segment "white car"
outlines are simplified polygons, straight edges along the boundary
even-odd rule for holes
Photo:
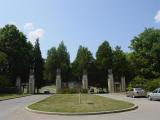
[[[152,92],[148,94],[148,99],[151,100],[160,100],[160,88],[158,88]]]
[[[95,93],[94,92],[94,88],[91,87],[88,92],[91,94]]]

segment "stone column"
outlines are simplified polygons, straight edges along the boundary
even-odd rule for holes
[[[34,94],[35,92],[35,85],[34,72],[33,70],[30,71],[29,82],[29,92],[30,94]]]
[[[56,93],[58,93],[61,88],[61,70],[59,69],[57,69],[56,80]]]
[[[109,93],[113,93],[114,91],[114,81],[113,76],[112,69],[109,69],[108,72],[108,91]]]
[[[18,92],[21,92],[21,81],[20,77],[17,77],[16,82],[16,87],[18,88]]]
[[[125,77],[123,75],[121,78],[121,91],[124,92],[126,91],[126,84]]]
[[[87,89],[88,91],[88,80],[87,71],[85,70],[83,70],[82,83],[82,87],[83,89]]]

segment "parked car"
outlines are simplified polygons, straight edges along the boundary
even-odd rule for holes
[[[158,88],[152,92],[148,94],[148,99],[151,100],[160,100],[160,88]]]
[[[135,98],[136,97],[146,97],[146,92],[141,88],[132,88],[131,90],[127,91],[126,96],[129,97]]]
[[[94,88],[90,88],[89,91],[89,93],[93,94],[94,92]]]
[[[105,93],[103,89],[101,88],[99,88],[97,92],[98,93]]]
[[[45,90],[44,93],[45,94],[50,94],[50,91],[49,90]]]

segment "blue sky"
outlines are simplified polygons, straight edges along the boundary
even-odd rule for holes
[[[47,55],[47,50],[54,46],[57,47],[59,43],[63,40],[70,54],[71,60],[72,61],[75,59],[78,47],[81,45],[88,47],[95,57],[98,46],[105,40],[109,41],[110,44],[113,48],[117,45],[121,46],[124,51],[128,52],[131,39],[138,34],[143,31],[145,27],[151,27],[160,28],[160,0],[0,0],[0,26],[2,27],[6,24],[16,24],[20,30],[24,32],[27,36],[30,41],[34,43],[36,37],[40,37],[40,43],[43,57],[45,58]]]

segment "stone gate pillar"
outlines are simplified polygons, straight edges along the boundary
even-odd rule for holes
[[[57,69],[56,80],[56,93],[58,93],[61,88],[61,70],[59,69]]]
[[[34,72],[33,70],[30,71],[29,82],[29,92],[30,94],[34,94],[35,92],[35,85]]]
[[[114,91],[114,81],[113,76],[112,69],[109,69],[108,72],[108,91],[109,93],[113,93]]]
[[[20,77],[17,77],[16,82],[16,87],[18,88],[18,92],[21,92],[21,81]]]
[[[87,89],[88,91],[88,81],[87,70],[83,70],[82,83],[82,87],[83,89]]]
[[[124,92],[126,91],[126,84],[125,77],[123,75],[121,78],[121,91]]]

